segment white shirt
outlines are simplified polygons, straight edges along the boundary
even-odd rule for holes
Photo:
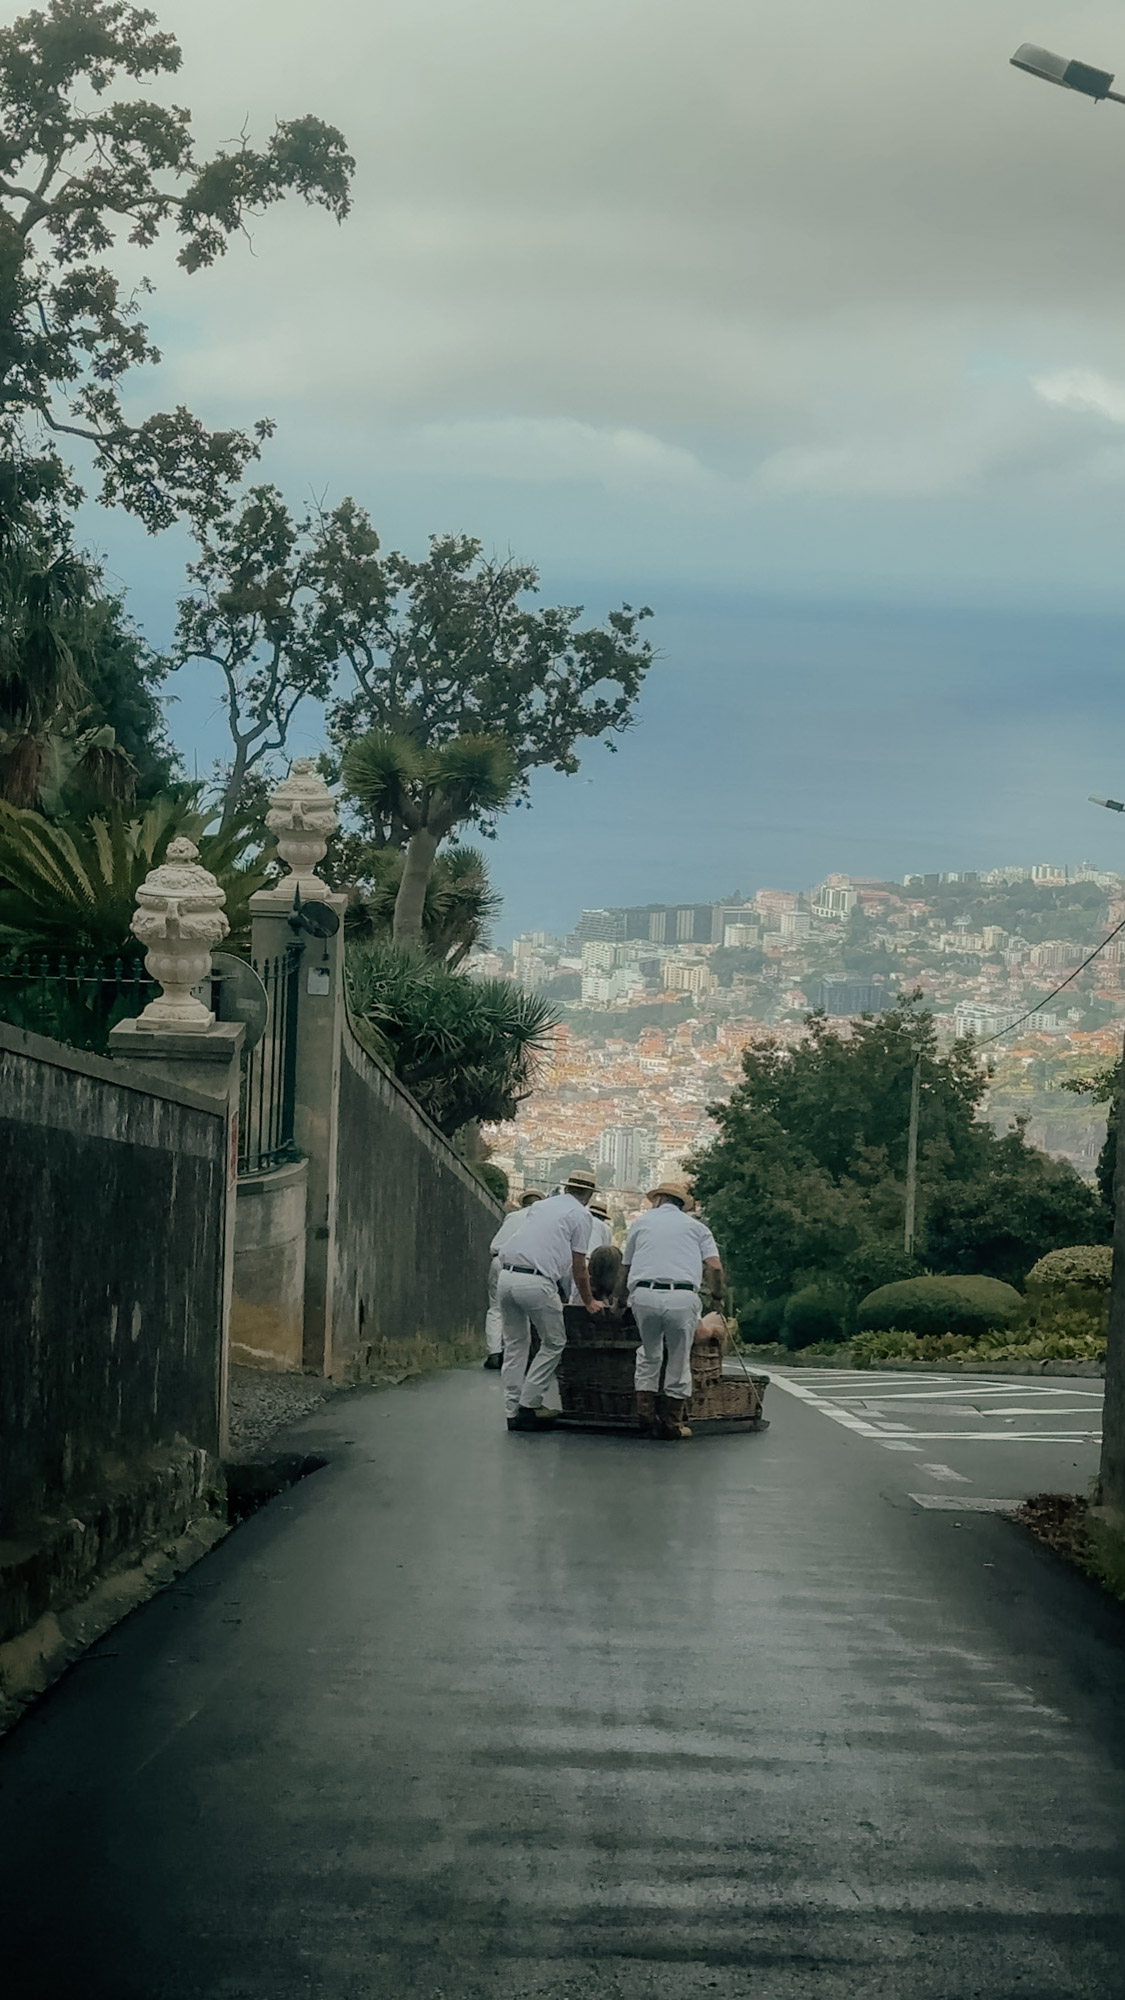
[[[491,1243],[491,1254],[495,1256],[500,1254],[526,1220],[529,1210],[534,1204],[529,1204],[528,1207],[517,1209],[506,1215]]]
[[[706,1226],[670,1203],[662,1203],[638,1218],[629,1228],[623,1254],[629,1273],[630,1289],[642,1280],[701,1286],[704,1258],[719,1258],[714,1236]]]
[[[505,1262],[530,1266],[553,1282],[565,1283],[568,1289],[572,1279],[572,1258],[575,1253],[585,1255],[590,1219],[584,1205],[565,1192],[540,1201],[524,1214],[520,1228],[505,1241],[501,1254]]]
[[[587,1256],[591,1255],[595,1249],[611,1246],[613,1239],[612,1227],[608,1220],[595,1216],[589,1216],[589,1235],[587,1245]]]

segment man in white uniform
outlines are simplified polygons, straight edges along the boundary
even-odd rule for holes
[[[609,1212],[604,1198],[595,1194],[588,1205],[589,1233],[586,1249],[587,1263],[595,1250],[612,1244],[613,1234],[609,1218]],[[573,1305],[582,1303],[576,1285],[571,1285],[569,1302]]]
[[[488,1283],[488,1304],[485,1327],[488,1352],[483,1365],[485,1369],[500,1370],[502,1365],[503,1336],[498,1294],[502,1250],[522,1225],[528,1208],[545,1197],[538,1189],[525,1189],[520,1198],[519,1205],[506,1215],[490,1245],[491,1258]]]
[[[562,1192],[534,1205],[502,1250],[498,1294],[503,1330],[503,1381],[508,1429],[537,1431],[553,1422],[554,1413],[546,1405],[566,1340],[563,1306],[572,1281],[588,1311],[595,1313],[603,1310],[590,1291],[586,1254],[589,1220],[586,1210],[594,1190],[594,1173],[575,1169]],[[527,1367],[533,1325],[541,1345],[531,1367]]]
[[[624,1247],[625,1283],[641,1341],[636,1360],[635,1383],[638,1426],[645,1435],[653,1434],[662,1361],[665,1365],[664,1394],[670,1409],[661,1434],[672,1440],[691,1436],[684,1410],[692,1392],[691,1355],[694,1332],[700,1320],[702,1279],[706,1272],[712,1305],[721,1306],[723,1277],[718,1248],[705,1224],[685,1212],[689,1197],[686,1185],[662,1183],[648,1196],[652,1207],[630,1226]]]

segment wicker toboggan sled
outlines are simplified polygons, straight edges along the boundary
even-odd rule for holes
[[[638,1335],[631,1313],[590,1316],[582,1305],[565,1308],[567,1342],[557,1376],[562,1408],[560,1427],[636,1431],[634,1372]],[[692,1355],[693,1392],[687,1415],[694,1435],[757,1431],[765,1427],[761,1408],[769,1377],[742,1369],[738,1375],[723,1376],[723,1343],[717,1338],[695,1339]],[[659,1398],[657,1411],[664,1413],[664,1398]]]

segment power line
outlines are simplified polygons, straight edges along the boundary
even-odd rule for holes
[[[977,1046],[982,1047],[1007,1036],[1037,1012],[1041,1011],[1084,971],[1093,961],[1125,928],[1124,918],[1068,976],[1059,986],[1036,1002],[1034,1006],[1003,1029],[983,1039]]]

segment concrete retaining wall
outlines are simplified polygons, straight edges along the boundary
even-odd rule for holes
[[[441,1359],[482,1347],[490,1243],[503,1213],[441,1134],[389,1072],[364,1050],[345,1020],[341,1061],[335,1199],[335,1264],[332,1287],[331,1372],[335,1379],[360,1382],[394,1370],[397,1358]]]
[[[306,1260],[306,1215],[308,1162],[303,1160],[262,1174],[240,1177],[237,1190],[237,1214],[230,1340],[232,1361],[250,1366],[288,1372],[302,1371]]]

